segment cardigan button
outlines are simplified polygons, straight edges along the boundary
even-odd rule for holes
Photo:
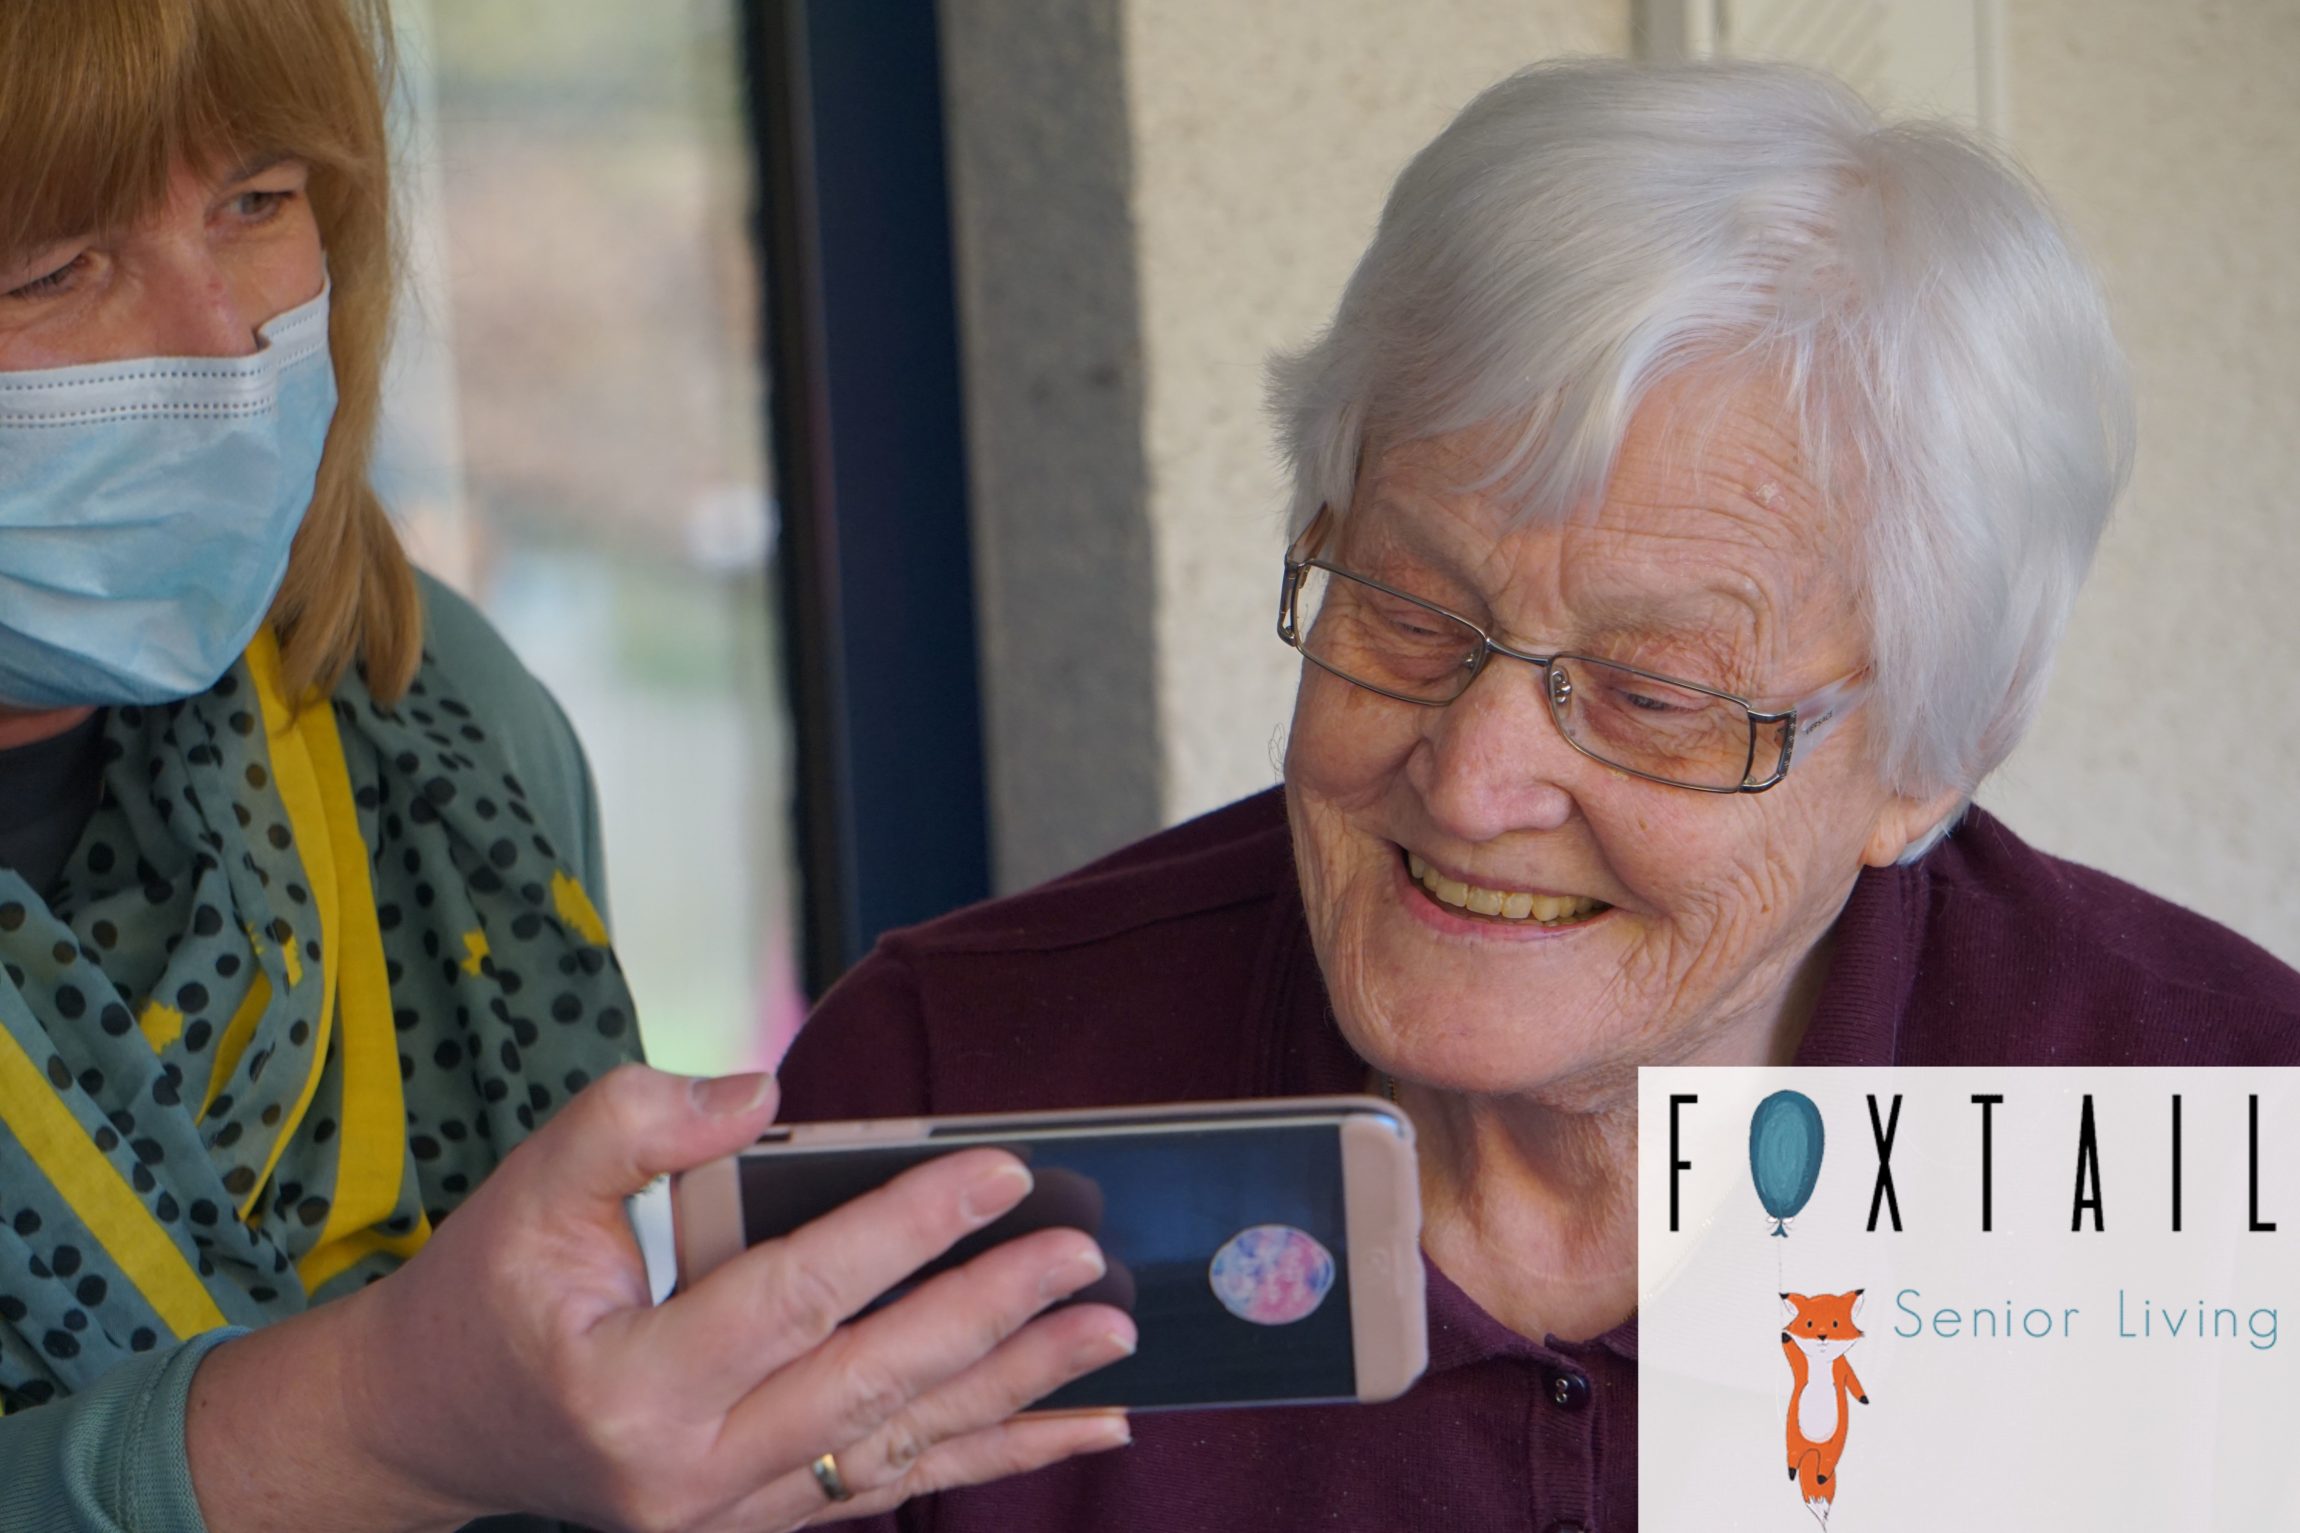
[[[1591,1387],[1586,1377],[1568,1372],[1556,1372],[1549,1376],[1549,1397],[1553,1405],[1564,1411],[1577,1412],[1585,1408],[1591,1398]]]

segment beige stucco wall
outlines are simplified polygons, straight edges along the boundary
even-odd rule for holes
[[[2144,443],[2135,490],[2076,616],[2048,708],[2034,738],[1982,797],[2048,848],[2091,861],[2197,907],[2300,963],[2300,539],[2292,509],[2300,474],[2300,311],[2291,284],[2300,226],[2300,116],[2290,77],[2300,53],[2300,2],[2179,6],[2155,0],[2005,0],[2014,147],[2064,206],[2104,269],[2138,376]],[[1477,90],[1519,63],[1557,52],[1623,52],[1629,43],[1629,0],[1292,0],[1127,0],[1122,8],[1141,319],[1142,395],[1164,817],[1177,820],[1269,784],[1295,671],[1270,633],[1283,495],[1260,399],[1263,359],[1310,336],[1329,310],[1400,164]]]
[[[1147,833],[1164,818],[1156,698],[1158,665],[1143,443],[1143,376],[1121,0],[941,0],[943,80],[960,316],[988,777],[996,877],[1004,890],[1033,885]]]
[[[1981,796],[2033,839],[2202,910],[2300,964],[2300,300],[2293,285],[2300,274],[2300,3],[2289,0],[2203,5],[2140,0],[2006,0],[2013,147],[2065,210],[2103,271],[2137,382],[2142,444],[2133,489],[2076,610],[2044,716],[2029,741]]]
[[[1283,483],[1262,405],[1262,364],[1273,350],[1304,343],[1324,321],[1373,229],[1387,188],[1403,165],[1476,92],[1527,61],[1564,52],[1623,52],[1629,41],[1628,0],[1255,0],[1129,0],[1125,13],[1146,381],[1145,431],[1156,578],[1160,716],[1166,817],[1180,819],[1275,782],[1277,740],[1289,709],[1296,663],[1274,636]]]

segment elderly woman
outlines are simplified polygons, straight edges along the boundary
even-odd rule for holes
[[[1394,1404],[1143,1418],[1129,1452],[949,1496],[918,1515],[938,1533],[1235,1527],[1631,1529],[1636,1521],[1635,1071],[1643,1064],[2288,1063],[2300,1058],[2300,977],[2236,936],[2117,880],[2039,854],[1967,802],[2037,710],[2057,637],[2127,468],[2129,403],[2098,287],[2033,189],[1983,148],[1940,126],[1884,126],[1842,86],[1786,67],[1570,64],[1530,69],[1485,93],[1405,169],[1326,334],[1272,371],[1295,490],[1277,627],[1304,658],[1283,784],[1029,893],[892,937],[826,1001],[784,1066],[785,1111],[814,1118],[1376,1089],[1408,1108],[1420,1132],[1432,1361],[1422,1384]]]
[[[360,0],[9,0],[0,6],[0,1528],[433,1529],[492,1514],[539,1513],[602,1528],[791,1528],[852,1496],[858,1509],[1123,1441],[1122,1420],[1004,1421],[1019,1406],[1131,1345],[1131,1322],[1094,1305],[1023,1324],[1103,1271],[1090,1239],[1060,1230],[1009,1243],[834,1336],[837,1323],[1028,1190],[1027,1172],[997,1152],[942,1161],[654,1307],[621,1202],[652,1179],[750,1143],[774,1111],[764,1076],[690,1082],[637,1067],[633,1011],[597,908],[598,839],[583,758],[557,708],[467,605],[411,574],[366,477],[394,282],[381,87],[388,18]]]

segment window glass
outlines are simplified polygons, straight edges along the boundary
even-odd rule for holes
[[[567,711],[591,761],[604,819],[610,919],[656,1064],[684,1071],[720,1071],[774,1060],[799,1014],[792,965],[788,715],[780,693],[769,569],[776,529],[766,464],[756,255],[744,227],[751,193],[734,0],[400,0],[399,184],[412,276],[391,372],[377,482],[420,562],[474,599]]]

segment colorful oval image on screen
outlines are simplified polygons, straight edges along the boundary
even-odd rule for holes
[[[1255,1324],[1283,1326],[1313,1314],[1333,1287],[1337,1268],[1332,1256],[1313,1236],[1289,1226],[1271,1224],[1252,1226],[1235,1235],[1218,1250],[1209,1267],[1209,1283],[1216,1297],[1232,1314]]]

